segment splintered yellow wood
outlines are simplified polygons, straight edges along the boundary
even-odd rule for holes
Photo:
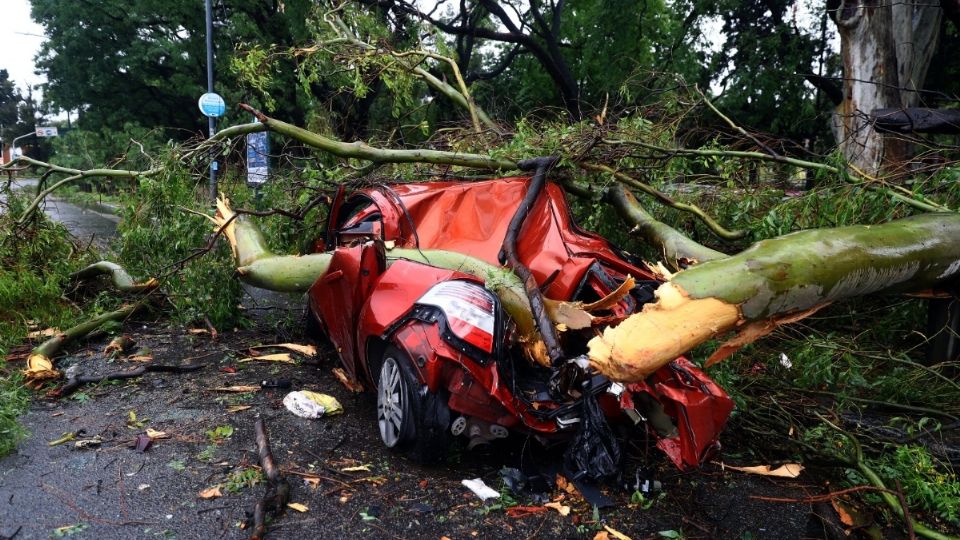
[[[646,305],[642,311],[631,316],[617,326],[605,329],[602,335],[593,338],[589,343],[589,358],[593,367],[612,380],[626,382],[638,382],[698,344],[715,335],[732,329],[741,319],[738,307],[715,298],[690,299],[679,286],[667,282],[656,291],[658,302]]]

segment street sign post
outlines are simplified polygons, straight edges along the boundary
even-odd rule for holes
[[[202,95],[198,101],[198,105],[202,113],[206,116],[212,118],[222,117],[225,112],[226,106],[224,99],[219,95],[213,92],[209,92]]]
[[[46,138],[51,137],[58,137],[58,128],[54,126],[40,126],[36,128],[35,133],[37,137],[42,137]]]
[[[215,134],[215,128],[216,118],[223,116],[226,110],[226,105],[224,99],[218,94],[212,91],[212,67],[208,67],[208,85],[209,91],[201,96],[198,101],[198,107],[203,114],[208,117],[208,136],[211,137]],[[212,158],[209,171],[209,181],[210,197],[212,201],[217,199],[217,182],[216,177],[219,166],[216,160]],[[209,56],[207,61],[213,61]],[[210,155],[213,156],[213,150]]]

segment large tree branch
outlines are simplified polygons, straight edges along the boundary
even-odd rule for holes
[[[362,142],[347,143],[335,140],[273,118],[268,117],[261,112],[245,104],[240,104],[241,108],[255,115],[265,129],[281,134],[307,145],[325,151],[342,158],[350,158],[370,161],[376,163],[428,163],[442,165],[450,165],[492,170],[517,170],[517,163],[512,160],[477,154],[430,150],[387,149],[372,147]]]
[[[670,226],[657,220],[642,207],[630,191],[623,185],[615,185],[610,187],[605,191],[604,200],[613,206],[624,221],[632,224],[635,228],[630,232],[635,232],[652,244],[660,246],[665,260],[676,269],[686,264],[698,263],[725,257],[727,256],[720,252],[699,244]]]
[[[654,371],[705,340],[738,328],[740,334],[716,352],[712,360],[722,359],[741,346],[775,329],[778,325],[797,320],[834,301],[875,293],[897,293],[928,289],[956,279],[960,273],[960,214],[925,214],[878,225],[802,231],[759,242],[735,256],[713,260],[679,272],[657,290],[657,301],[590,342],[589,356],[593,366],[613,380],[640,381]]]

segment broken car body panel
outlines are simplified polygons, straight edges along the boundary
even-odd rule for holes
[[[336,249],[328,271],[309,291],[309,305],[338,351],[348,375],[377,383],[376,365],[389,345],[405,352],[420,383],[432,394],[442,395],[453,416],[460,415],[473,440],[495,438],[502,428],[521,430],[546,439],[571,436],[578,422],[579,402],[574,398],[557,395],[554,370],[530,364],[513,350],[509,319],[496,304],[491,308],[471,286],[481,288],[484,281],[472,276],[403,259],[386,265],[383,244],[390,241],[398,247],[447,250],[464,253],[497,265],[507,227],[531,180],[523,177],[476,182],[440,182],[380,186],[361,190],[348,197],[339,192],[331,210],[326,249]],[[614,324],[642,307],[658,284],[655,275],[641,263],[632,262],[601,237],[579,229],[573,221],[561,187],[548,183],[522,224],[517,248],[521,261],[528,266],[547,299],[590,302],[611,293],[629,275],[637,280],[637,287],[597,320]],[[677,359],[642,384],[612,385],[599,375],[590,386],[607,418],[612,422],[649,421],[651,416],[668,417],[672,427],[651,430],[659,440],[658,446],[680,467],[697,466],[717,445],[716,440],[733,405],[728,396],[702,372],[684,359]],[[493,309],[494,326],[479,307]]]

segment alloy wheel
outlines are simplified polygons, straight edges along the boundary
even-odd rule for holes
[[[389,355],[384,361],[380,370],[377,399],[378,423],[381,437],[386,446],[392,448],[400,442],[404,420],[406,393],[405,384],[397,360]]]

